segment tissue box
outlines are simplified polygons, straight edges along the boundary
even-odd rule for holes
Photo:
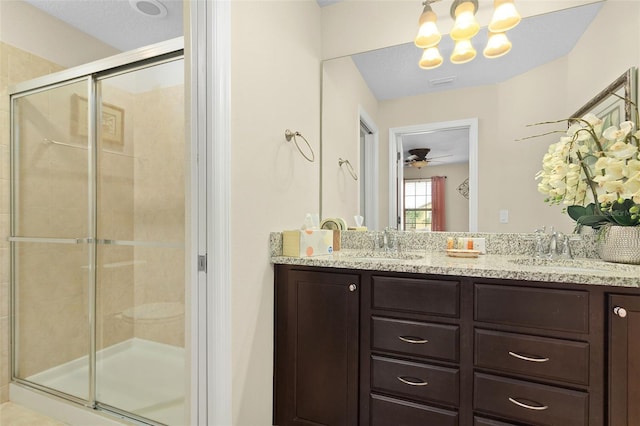
[[[298,257],[308,257],[331,254],[333,253],[333,242],[334,234],[332,230],[308,229],[310,230],[303,230],[283,231],[283,256]]]

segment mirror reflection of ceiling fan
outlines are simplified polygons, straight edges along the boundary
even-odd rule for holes
[[[440,162],[436,159],[438,159],[446,157],[450,157],[452,155],[447,155],[435,157],[429,157],[430,148],[419,148],[417,149],[410,149],[409,152],[410,155],[406,158],[404,163],[406,167],[415,167],[419,169],[426,166],[432,162]]]

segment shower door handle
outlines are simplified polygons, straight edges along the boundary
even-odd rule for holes
[[[38,243],[45,243],[68,244],[77,244],[90,243],[94,240],[91,238],[57,238],[35,237],[8,237],[8,242],[15,242]]]
[[[183,248],[185,244],[181,243],[166,242],[154,241],[136,241],[124,240],[102,239],[98,239],[95,241],[99,244],[107,245],[128,246],[141,246],[154,247],[177,248]]]

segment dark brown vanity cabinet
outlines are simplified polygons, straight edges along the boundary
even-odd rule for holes
[[[276,269],[275,316],[275,329],[274,424],[282,426],[301,425],[352,426],[358,424],[359,307],[360,277],[356,274],[327,272],[277,265]]]
[[[274,425],[386,426],[640,426],[640,292],[633,288],[370,271],[276,265],[274,412]]]
[[[609,369],[609,426],[617,426],[640,425],[640,296],[622,295],[610,295],[609,300]]]

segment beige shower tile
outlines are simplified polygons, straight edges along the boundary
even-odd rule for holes
[[[10,371],[9,358],[8,353],[0,355],[0,386],[7,386],[10,382]]]
[[[7,354],[9,353],[10,340],[9,323],[10,325],[9,317],[2,317],[0,320],[0,353]]]
[[[0,135],[0,146],[9,146],[10,142],[10,125],[9,127],[10,121],[9,119],[10,115],[8,109],[4,109],[0,108],[0,127],[3,131]]]
[[[8,71],[8,63],[9,51],[10,47],[9,45],[5,43],[0,41],[0,77],[6,77],[6,75]]]
[[[10,194],[9,185],[9,180],[0,179],[0,214],[9,214],[9,198]]]
[[[5,213],[0,215],[0,248],[8,248],[9,244],[7,240],[9,236],[10,230],[10,215]],[[0,264],[0,267],[4,267],[6,265]]]
[[[6,247],[2,247],[0,250],[0,283],[9,283],[9,249]]]
[[[8,282],[0,282],[0,317],[9,317],[9,295],[10,291]],[[4,268],[4,265],[0,266],[0,267]]]
[[[9,386],[7,385],[5,386],[0,386],[0,405],[9,401]],[[0,416],[0,424],[2,424],[1,421],[2,418]]]
[[[9,180],[10,176],[10,164],[9,147],[6,145],[0,144],[0,179],[4,179]]]

